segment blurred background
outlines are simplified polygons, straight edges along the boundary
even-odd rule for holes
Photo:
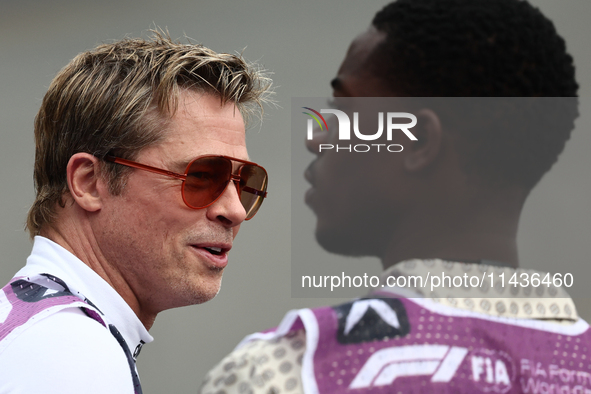
[[[148,35],[148,29],[158,26],[168,29],[173,38],[189,37],[219,52],[242,52],[245,58],[259,63],[273,73],[279,107],[266,109],[264,122],[253,126],[246,134],[250,157],[267,168],[270,176],[270,195],[255,219],[244,224],[232,251],[220,294],[214,300],[202,305],[161,312],[150,332],[156,340],[145,347],[138,361],[144,392],[196,392],[205,373],[236,345],[246,334],[275,326],[288,309],[336,303],[340,300],[292,298],[290,285],[291,263],[291,231],[308,238],[308,248],[326,263],[334,264],[337,274],[347,265],[363,264],[363,271],[373,275],[381,270],[377,260],[355,261],[338,257],[328,258],[313,241],[314,218],[309,212],[298,229],[291,229],[290,203],[302,204],[306,184],[302,178],[291,180],[290,98],[295,97],[323,97],[332,94],[329,85],[352,39],[367,28],[373,16],[387,1],[322,0],[313,1],[263,0],[237,1],[221,0],[202,2],[184,0],[142,1],[0,0],[0,202],[0,253],[0,280],[3,286],[25,262],[32,246],[23,225],[34,196],[32,174],[34,155],[33,120],[45,92],[56,72],[78,53],[110,40]],[[522,266],[539,270],[573,272],[576,281],[590,281],[591,229],[591,157],[590,113],[591,103],[591,49],[589,45],[591,4],[588,0],[531,0],[553,21],[575,59],[580,89],[582,116],[559,162],[535,189],[527,202],[520,227],[519,240]],[[576,301],[581,315],[591,320],[591,298],[579,297]]]

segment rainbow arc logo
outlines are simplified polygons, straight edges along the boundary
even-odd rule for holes
[[[321,130],[325,130],[324,129],[322,125],[323,122],[325,127],[328,132],[328,127],[326,122],[323,116],[317,111],[311,108],[307,107],[301,107],[314,113],[312,114],[308,112],[301,112],[304,114],[311,116],[316,122],[319,126]],[[313,138],[312,133],[312,127],[308,127],[307,136],[308,140],[310,140]],[[312,118],[308,121],[311,122]],[[322,123],[319,121],[322,120]]]

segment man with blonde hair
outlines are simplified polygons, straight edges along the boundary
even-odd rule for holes
[[[45,96],[35,122],[36,155],[34,176],[37,195],[26,224],[35,243],[26,264],[0,292],[0,392],[121,393],[142,393],[134,362],[143,344],[152,341],[149,331],[159,311],[208,301],[218,293],[231,246],[242,222],[253,217],[266,196],[267,176],[265,169],[249,160],[245,144],[244,117],[258,111],[268,95],[271,81],[235,55],[219,54],[200,45],[177,43],[157,31],[150,40],[126,39],[79,54],[56,76]]]

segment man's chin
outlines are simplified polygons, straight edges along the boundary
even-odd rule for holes
[[[341,255],[348,256],[362,257],[363,256],[376,256],[375,249],[373,251],[364,244],[354,237],[343,234],[339,234],[333,231],[322,231],[318,228],[315,234],[317,242],[322,248],[328,252]]]
[[[205,281],[188,282],[186,288],[184,300],[182,306],[201,304],[211,300],[219,294],[221,287],[222,278],[220,271],[219,278],[209,278]]]
[[[212,286],[206,289],[205,290],[203,296],[204,296],[204,300],[200,303],[206,302],[211,300],[217,296],[221,290],[221,287],[222,279],[220,276],[217,286],[213,284],[211,284]]]
[[[219,293],[221,291],[222,279],[224,278],[220,278],[219,283],[217,287],[217,290],[216,290],[214,295],[209,299],[211,299],[215,298]]]

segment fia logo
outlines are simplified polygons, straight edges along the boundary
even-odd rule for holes
[[[484,392],[506,393],[511,387],[511,382],[515,374],[515,368],[511,357],[504,352],[485,349],[477,349],[472,352],[470,356],[470,360],[472,372],[472,379]]]

